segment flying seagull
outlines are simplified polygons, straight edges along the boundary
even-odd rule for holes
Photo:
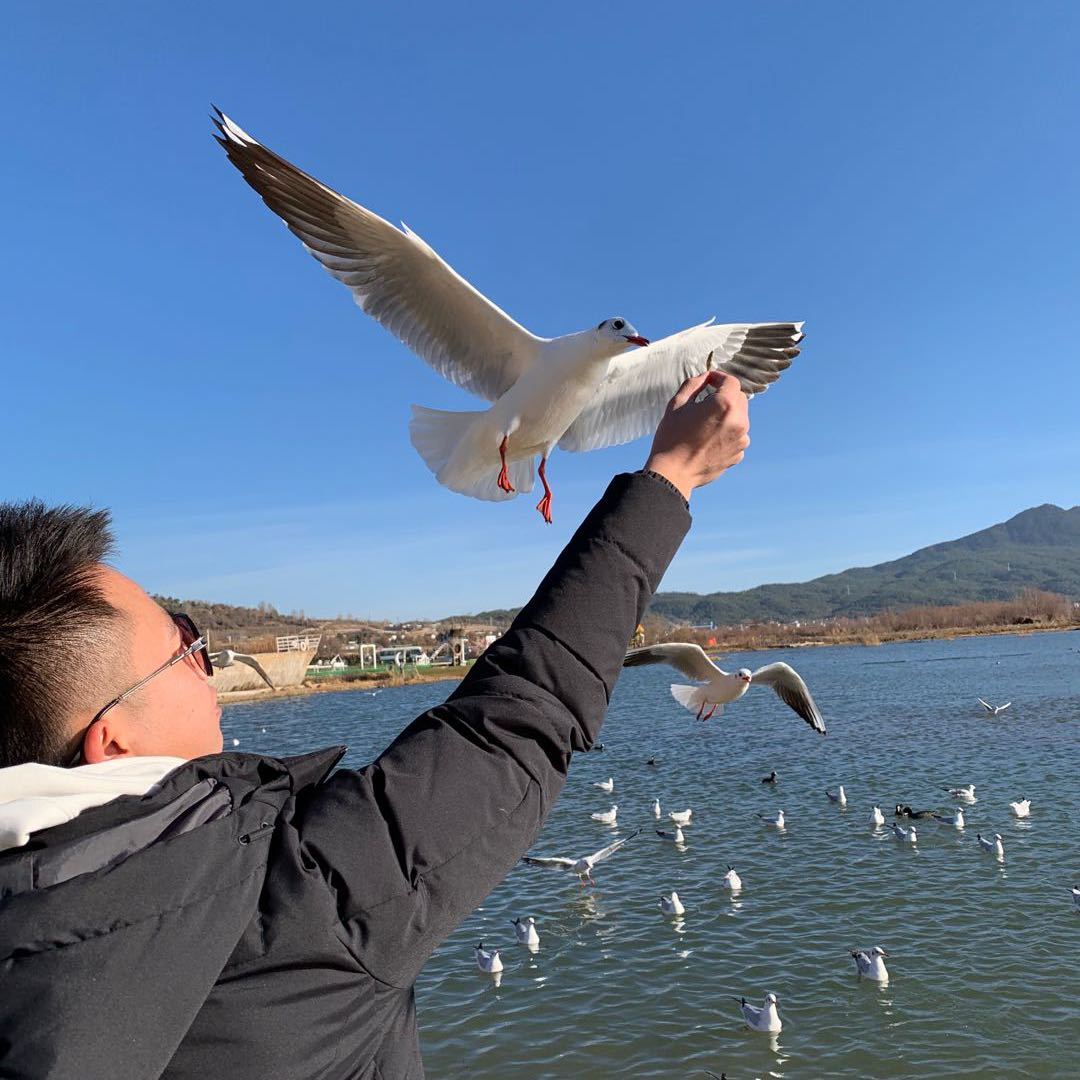
[[[850,954],[856,963],[857,971],[859,976],[873,981],[884,982],[889,982],[889,974],[884,963],[884,957],[888,956],[887,952],[878,945],[869,950],[853,950]]]
[[[404,224],[401,229],[321,183],[259,143],[216,108],[217,139],[246,181],[331,275],[350,289],[357,304],[449,381],[493,404],[487,409],[455,413],[413,405],[411,442],[441,484],[456,492],[485,500],[503,500],[532,489],[535,457],[544,494],[537,508],[550,523],[552,495],[545,469],[552,450],[585,451],[624,443],[654,431],[670,399],[686,378],[713,369],[736,377],[745,393],[762,393],[798,355],[803,323],[724,324],[704,323],[650,344],[624,317],[605,318],[594,329],[549,339],[531,334],[456,273],[426,242]]]
[[[243,664],[255,670],[271,689],[275,689],[275,686],[257,659],[253,656],[246,654],[238,653],[228,649],[225,649],[208,654],[213,666],[220,669],[229,667],[236,663]]]
[[[981,698],[976,698],[990,716],[996,716],[1010,707],[1011,701],[999,706],[992,705]]]
[[[734,674],[723,671],[712,662],[700,646],[689,643],[668,643],[631,650],[624,658],[624,667],[666,663],[688,677],[701,681],[702,685],[671,685],[672,696],[687,709],[696,712],[699,719],[708,719],[725,705],[740,699],[754,682],[773,688],[778,696],[816,731],[824,736],[826,729],[825,724],[806,684],[794,669],[782,662],[770,664],[753,671],[743,668]]]
[[[579,876],[583,881],[593,881],[591,873],[595,864],[607,858],[631,839],[639,834],[641,830],[637,829],[634,833],[607,846],[592,854],[575,859],[564,857],[544,857],[524,856],[522,861],[530,865],[571,871]]]

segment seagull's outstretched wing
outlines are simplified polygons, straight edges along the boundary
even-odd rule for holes
[[[778,696],[816,731],[822,735],[826,734],[826,725],[805,683],[795,670],[785,663],[777,662],[763,667],[753,672],[751,685],[759,682],[774,689]]]
[[[257,659],[253,656],[247,654],[233,653],[232,658],[234,662],[238,662],[246,665],[255,670],[271,689],[276,689],[272,681]]]
[[[654,432],[669,401],[685,379],[712,369],[735,375],[746,393],[762,393],[790,364],[799,351],[802,323],[737,324],[714,325],[711,321],[659,340],[611,361],[607,377],[598,389],[591,404],[582,412],[559,441],[559,448],[568,451],[586,451],[622,443]]]
[[[719,674],[726,674],[711,661],[700,646],[690,643],[667,643],[630,650],[626,655],[623,662],[624,667],[658,664],[670,665],[688,677],[701,681],[707,681]]]
[[[1011,706],[1011,701],[998,707],[994,710],[996,714],[997,713],[1004,711]]]
[[[351,289],[356,303],[449,381],[492,402],[514,384],[538,353],[542,340],[529,333],[460,276],[414,232],[400,230],[372,212],[327,187],[260,144],[217,109],[218,142],[245,179],[329,273]]]
[[[993,713],[994,711],[994,707],[984,700],[980,698],[977,698],[978,701],[988,712]]]
[[[588,857],[591,864],[594,864],[607,858],[615,851],[639,834],[642,829],[639,829],[629,835],[601,849],[592,855]]]
[[[552,857],[548,858],[542,857],[524,856],[521,860],[525,863],[532,865],[563,870],[569,869],[575,865],[576,860],[564,857]]]

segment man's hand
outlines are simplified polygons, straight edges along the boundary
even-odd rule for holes
[[[708,484],[728,468],[740,462],[749,443],[748,399],[741,389],[738,379],[715,370],[687,379],[669,403],[666,412],[657,429],[646,468],[663,476],[676,486],[688,500],[692,489]],[[698,403],[694,399],[707,387],[715,387],[717,391]]]

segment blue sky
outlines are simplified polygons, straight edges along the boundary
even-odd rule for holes
[[[211,139],[210,101],[279,153],[392,221],[405,220],[477,287],[534,332],[557,336],[621,313],[652,339],[714,315],[722,322],[806,319],[805,350],[779,384],[752,404],[753,445],[745,463],[694,498],[695,525],[663,586],[704,592],[796,579],[874,562],[987,526],[1033,504],[1080,502],[1080,384],[1074,326],[1080,281],[1077,8],[1067,3],[598,5],[235,3],[45,5],[19,0],[6,6],[0,69],[6,148],[0,191],[6,209],[0,283],[4,398],[2,499],[37,497],[113,508],[121,567],[154,592],[331,615],[430,616],[522,603],[612,474],[642,466],[648,442],[551,460],[555,524],[545,528],[528,497],[500,505],[466,499],[439,488],[407,440],[408,405],[477,408],[362,313],[246,186]]]

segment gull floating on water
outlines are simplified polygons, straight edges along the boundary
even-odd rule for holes
[[[952,815],[942,815],[935,813],[933,816],[937,821],[951,825],[958,830],[963,830],[966,824],[963,812],[961,808],[957,808]]]
[[[995,716],[1009,708],[1011,704],[1011,701],[999,706],[992,705],[981,698],[976,698],[990,716]]]
[[[659,900],[659,905],[664,915],[682,916],[685,912],[685,907],[679,898],[677,893],[673,891],[670,896],[662,895]]]
[[[892,826],[894,835],[899,841],[915,844],[917,843],[917,835],[915,827],[912,826],[906,829],[894,822]]]
[[[669,812],[668,817],[674,822],[679,825],[688,825],[692,816],[692,809],[689,808],[683,811],[673,811]]]
[[[606,824],[615,824],[617,817],[618,806],[613,804],[611,808],[605,812],[596,812],[591,814],[591,818],[596,821]]]
[[[877,827],[883,826],[885,823],[885,819],[883,814],[879,807],[875,805],[872,809],[870,818],[871,824]]]
[[[995,833],[992,839],[984,838],[981,834],[977,834],[978,841],[983,850],[995,855],[998,860],[1004,860],[1004,849],[1001,834]]]
[[[1030,812],[1031,804],[1030,800],[1025,798],[1014,802],[1009,803],[1010,808],[1013,815],[1018,818],[1026,818],[1030,816]]]
[[[518,943],[527,946],[538,946],[540,939],[535,925],[536,921],[534,917],[530,916],[525,918],[516,918],[512,921]]]
[[[836,803],[843,807],[847,806],[847,800],[844,788],[841,784],[837,793],[831,793],[826,789],[825,793],[830,802]]]
[[[678,844],[684,844],[685,838],[680,825],[676,825],[674,831],[668,831],[657,829],[655,831],[658,836],[663,839]]]
[[[734,999],[740,1002],[742,1014],[747,1027],[755,1031],[769,1033],[779,1033],[782,1029],[782,1024],[777,1007],[778,999],[774,993],[767,993],[761,1008],[750,1005],[744,997]]]
[[[775,770],[772,770],[768,776],[762,778],[760,782],[763,784],[775,784],[778,780],[778,775]]]
[[[953,797],[973,804],[976,800],[974,784],[969,784],[965,786],[953,788],[942,788],[946,791]]]
[[[662,811],[660,803],[658,799],[654,799],[652,810],[654,818],[659,819],[662,815]]]
[[[754,683],[771,687],[779,697],[816,731],[824,735],[827,728],[806,684],[794,669],[782,662],[766,665],[752,672],[745,667],[734,673],[725,672],[714,664],[699,645],[688,643],[669,643],[631,650],[623,660],[626,667],[666,663],[690,678],[704,681],[701,685],[672,684],[671,692],[676,701],[705,721],[722,710],[724,705],[740,699]]]
[[[1075,905],[1080,909],[1080,885],[1072,887],[1071,892]]]
[[[737,892],[741,890],[743,886],[742,880],[732,865],[728,864],[727,873],[724,875],[723,882],[726,887],[733,892]]]
[[[782,829],[786,827],[784,812],[782,809],[772,816],[759,814],[756,816],[763,821],[766,825]]]
[[[330,274],[350,289],[357,304],[449,381],[494,404],[488,409],[455,413],[414,406],[410,432],[412,443],[440,483],[454,491],[481,499],[501,500],[532,489],[535,457],[545,494],[537,509],[550,522],[551,494],[545,467],[553,447],[581,452],[623,443],[654,431],[670,399],[685,379],[713,368],[736,377],[745,393],[762,393],[798,355],[802,323],[699,325],[651,344],[623,317],[603,319],[596,328],[548,340],[530,333],[462,278],[407,225],[400,229],[318,181],[265,147],[217,110],[218,141],[245,179]]]
[[[889,956],[887,952],[878,945],[869,950],[857,950],[851,951],[850,956],[855,959],[858,974],[860,977],[879,982],[888,982],[890,977],[882,958]]]
[[[482,942],[475,946],[475,953],[477,965],[480,971],[491,973],[498,973],[503,971],[503,964],[497,949],[491,950],[485,950]]]
[[[613,778],[609,778],[606,780],[593,783],[593,786],[599,788],[609,794],[613,792],[614,786],[614,782]]]
[[[592,881],[592,868],[599,862],[607,858],[622,846],[641,832],[639,828],[634,833],[611,844],[590,855],[577,858],[524,856],[522,861],[530,865],[571,871],[584,881]]]

